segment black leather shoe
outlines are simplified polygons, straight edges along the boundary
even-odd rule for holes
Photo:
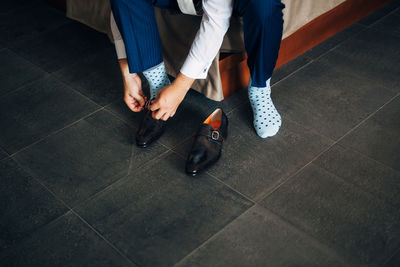
[[[194,176],[208,167],[215,163],[219,158],[221,154],[222,147],[223,141],[227,138],[228,124],[228,119],[224,112],[220,109],[216,109],[201,125],[198,130],[195,137],[190,154],[189,155],[186,162],[186,173]]]
[[[152,111],[146,109],[144,117],[141,124],[136,136],[136,143],[138,147],[144,148],[148,147],[151,143],[158,139],[163,133],[165,128],[166,122],[162,120],[157,120],[152,118]]]

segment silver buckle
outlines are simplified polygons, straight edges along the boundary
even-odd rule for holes
[[[218,140],[219,138],[219,132],[217,131],[213,131],[211,135],[211,138],[214,140]]]

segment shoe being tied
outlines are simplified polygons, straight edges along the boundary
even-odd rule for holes
[[[150,110],[146,110],[145,113],[144,117],[137,133],[136,138],[136,143],[138,147],[145,148],[155,141],[160,138],[160,137],[164,132],[166,124],[166,121],[153,119],[152,116],[152,111]]]

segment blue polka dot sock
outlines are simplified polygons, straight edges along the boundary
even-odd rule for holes
[[[148,81],[150,89],[150,99],[154,99],[157,95],[159,90],[170,84],[170,81],[167,74],[164,62],[162,62],[162,63],[144,71],[143,70],[143,74]]]
[[[270,96],[271,92],[270,79],[266,83],[267,87],[261,87],[249,86],[249,91],[248,91],[250,103],[253,111],[253,122],[255,129],[257,133],[260,137],[265,138],[273,136],[277,134],[281,125],[281,117],[275,107]]]

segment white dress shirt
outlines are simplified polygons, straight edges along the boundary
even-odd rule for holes
[[[183,74],[188,77],[195,79],[205,79],[209,68],[213,60],[217,54],[220,48],[225,34],[228,30],[233,7],[233,0],[202,0],[203,8],[203,13],[200,28],[197,33],[187,57],[180,71]],[[111,14],[111,28],[115,43],[117,55],[119,59],[126,58],[125,46],[123,40],[116,24],[112,12]],[[192,0],[177,0],[179,7],[184,14],[196,14],[194,9]]]

